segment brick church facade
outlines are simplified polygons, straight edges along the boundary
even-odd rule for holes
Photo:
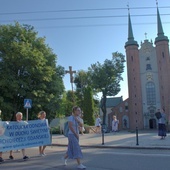
[[[134,39],[132,25],[130,15],[129,13],[128,18],[128,40],[125,44],[126,56],[127,65],[128,83],[129,98],[110,109],[110,112],[106,114],[108,114],[107,124],[110,129],[113,115],[116,115],[119,122],[119,129],[128,129],[133,130],[137,127],[140,129],[157,129],[157,120],[155,116],[155,113],[158,108],[164,108],[167,115],[167,121],[170,121],[170,62],[169,45],[169,41],[168,37],[164,35],[162,24],[158,7],[157,10],[157,36],[155,39],[154,43],[146,39],[140,45]]]

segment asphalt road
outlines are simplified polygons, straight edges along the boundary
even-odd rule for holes
[[[88,170],[161,170],[159,169],[166,170],[170,170],[170,150],[156,150],[150,149],[152,150],[144,149],[123,149],[93,148],[82,148],[84,156],[82,163],[86,166]],[[29,160],[25,161],[22,160],[22,153],[14,153],[15,160],[8,160],[9,152],[3,153],[3,157],[6,161],[0,165],[0,169],[3,170],[55,170],[53,169],[62,170],[73,170],[77,169],[75,160],[68,160],[68,166],[63,166],[61,158],[64,154],[66,150],[66,147],[51,147],[46,147],[46,157],[38,157],[38,148],[32,148],[25,150],[30,158]]]

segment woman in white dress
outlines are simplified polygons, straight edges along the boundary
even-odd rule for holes
[[[100,115],[96,115],[95,126],[95,132],[97,133],[101,133],[101,120],[99,116]]]
[[[118,130],[119,119],[118,121],[116,117],[117,116],[113,116],[112,127],[112,132],[117,132]]]

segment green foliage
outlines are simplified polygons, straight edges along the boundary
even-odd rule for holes
[[[92,89],[89,85],[89,87],[86,87],[84,91],[84,100],[82,110],[83,108],[84,117],[83,115],[84,123],[90,125],[94,125],[94,120],[95,122],[94,117],[94,101],[93,96]]]
[[[91,85],[94,90],[98,92],[102,92],[103,97],[101,101],[101,107],[103,114],[103,124],[105,124],[106,112],[106,97],[109,96],[113,96],[117,95],[120,90],[120,81],[123,80],[121,76],[122,72],[123,74],[124,68],[125,57],[123,54],[116,52],[112,54],[112,59],[110,60],[106,59],[103,64],[101,64],[98,62],[94,64],[91,65],[88,70],[89,76],[91,81]]]
[[[87,85],[87,73],[85,71],[81,70],[77,72],[75,76],[74,82],[76,86],[76,93],[75,91],[76,99],[77,99],[76,102],[77,106],[79,106],[82,110],[83,108],[83,102],[84,98],[83,93],[84,93],[84,89]]]
[[[0,93],[0,108],[4,117],[2,118],[9,120],[12,112],[19,112],[17,111],[25,112],[23,105],[24,99],[27,98],[32,99],[33,103],[33,107],[29,111],[29,119],[33,119],[37,118],[37,113],[41,110],[45,110],[47,113],[47,118],[51,119],[55,116],[58,102],[59,102],[60,98],[59,96],[63,93],[64,87],[63,83],[62,78],[64,74],[64,68],[60,66],[56,66],[57,57],[52,51],[45,43],[45,39],[37,37],[37,32],[35,32],[33,27],[28,25],[20,25],[19,23],[15,23],[15,25],[1,25],[0,28]]]
[[[94,125],[94,121],[93,114],[94,112],[98,112],[98,108],[99,104],[98,100],[95,99],[95,95],[94,91],[92,91],[88,93],[89,88],[90,89],[91,84],[89,77],[88,72],[81,70],[76,73],[74,82],[76,86],[76,90],[75,94],[77,99],[76,102],[78,106],[80,106],[85,114],[84,121],[90,124],[90,125]],[[87,111],[87,115],[86,113]]]
[[[83,71],[85,70],[81,70],[77,72],[75,76],[74,82],[76,86],[77,89],[82,91],[85,86],[86,88],[89,84],[88,79],[88,72]]]
[[[76,105],[76,104],[73,99],[73,96],[75,100],[76,98],[76,97],[74,93],[75,92],[73,92],[69,90],[69,91],[63,93],[62,98],[60,102],[58,111],[57,112],[57,117],[69,116],[71,115],[73,106]]]
[[[61,132],[60,131],[60,127],[58,125],[57,127],[51,128],[51,134],[60,134]]]

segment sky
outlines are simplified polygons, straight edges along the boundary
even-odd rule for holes
[[[0,24],[14,24],[14,21],[18,21],[21,24],[28,24],[33,26],[38,33],[38,37],[46,37],[46,42],[57,56],[57,65],[62,65],[67,71],[71,65],[74,71],[85,70],[86,72],[91,65],[99,61],[102,64],[104,60],[112,58],[112,53],[117,51],[125,55],[125,50],[124,46],[128,36],[128,6],[130,12],[134,38],[139,44],[146,39],[154,41],[157,34],[156,0],[127,0],[129,1],[121,0],[0,0]],[[165,35],[170,37],[170,14],[169,10],[170,6],[170,1],[166,0],[158,0],[158,5]],[[128,96],[127,69],[125,62],[125,72],[122,74],[123,80],[120,84],[121,86],[121,91],[116,96],[118,97],[123,96],[124,101]],[[66,90],[71,90],[71,87],[69,74],[66,74],[63,80]]]

